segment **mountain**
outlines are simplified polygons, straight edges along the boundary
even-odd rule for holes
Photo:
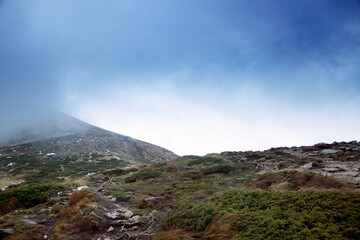
[[[0,153],[1,167],[0,171],[5,173],[2,175],[22,175],[26,177],[33,176],[33,181],[37,177],[54,175],[54,173],[59,172],[59,176],[81,175],[106,169],[135,164],[145,164],[171,160],[177,157],[177,155],[168,150],[155,145],[102,129],[77,119],[68,115],[57,112],[46,118],[42,118],[28,127],[22,128],[13,133],[11,138],[2,138],[0,142]]]

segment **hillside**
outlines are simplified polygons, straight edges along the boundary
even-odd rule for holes
[[[30,127],[18,130],[11,138],[3,139],[0,149],[0,170],[1,182],[0,187],[21,181],[43,181],[46,179],[54,179],[72,176],[76,177],[103,170],[123,166],[127,166],[135,164],[146,164],[170,160],[178,157],[173,153],[163,148],[126,136],[105,130],[86,123],[67,115],[59,113],[54,113],[51,117],[40,121]]]
[[[8,239],[39,239],[45,236],[54,239],[100,239],[104,240],[123,239],[156,239],[160,240],[195,239],[359,239],[360,233],[360,203],[359,180],[360,142],[355,141],[287,148],[274,148],[264,151],[228,152],[203,156],[185,156],[169,161],[144,166],[116,168],[85,176],[79,179],[64,183],[32,184],[23,184],[11,187],[0,193],[0,235]]]

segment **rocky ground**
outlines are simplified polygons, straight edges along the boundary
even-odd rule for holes
[[[19,208],[16,202],[11,202],[10,208],[0,217],[0,239],[87,239],[91,240],[140,239],[179,239],[180,235],[189,237],[185,239],[221,239],[222,234],[216,226],[224,219],[228,219],[231,236],[237,233],[236,225],[241,218],[234,215],[214,216],[205,230],[201,232],[175,229],[176,221],[181,222],[181,218],[176,218],[178,212],[186,206],[196,203],[202,203],[229,191],[246,191],[257,188],[275,191],[339,191],[347,194],[359,192],[360,171],[360,141],[326,144],[322,143],[312,146],[274,148],[264,151],[227,152],[202,156],[185,156],[171,161],[149,165],[142,167],[109,170],[83,177],[79,180],[67,181],[65,189],[54,194],[45,202],[30,208]]]

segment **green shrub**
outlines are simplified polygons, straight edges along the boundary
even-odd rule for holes
[[[139,180],[144,180],[152,178],[156,178],[162,175],[163,174],[159,171],[144,171],[146,172],[142,172],[136,173],[124,179],[125,183],[130,183],[135,182]]]
[[[360,220],[360,194],[356,194],[333,192],[283,192],[261,191],[253,191],[251,192],[230,192],[213,198],[183,206],[176,212],[169,217],[170,223],[175,225],[180,228],[190,228],[197,231],[203,231],[215,215],[227,213],[237,213],[240,217],[237,232],[235,239],[359,239]]]
[[[221,158],[213,157],[202,157],[192,156],[188,156],[188,158],[192,159],[188,164],[188,166],[198,165],[200,164],[207,163],[211,163],[213,164],[218,163],[222,163],[226,162]]]
[[[65,188],[61,185],[47,184],[43,184],[39,185],[30,185],[20,186],[15,188],[9,189],[3,192],[0,192],[0,213],[4,213],[14,209],[12,208],[17,208],[22,207],[26,208],[35,206],[42,203],[46,202],[49,197],[57,194],[57,192],[61,191]]]
[[[222,173],[226,174],[236,169],[234,165],[230,164],[222,164],[220,165],[208,167],[204,169],[204,173],[207,174]]]

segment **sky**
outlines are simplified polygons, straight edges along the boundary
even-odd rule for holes
[[[310,145],[321,142],[360,140],[360,1],[356,0],[268,0],[262,1],[240,0],[125,0],[121,1],[69,0],[56,1],[52,0],[0,0],[0,135],[24,125],[48,109],[56,109],[103,128],[164,147],[180,155],[209,153],[227,151],[262,150],[272,147]]]

